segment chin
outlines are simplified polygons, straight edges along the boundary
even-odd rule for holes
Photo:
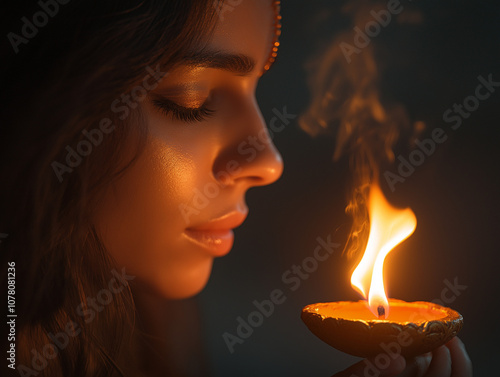
[[[201,292],[206,285],[211,274],[213,259],[210,259],[210,261],[205,263],[201,266],[197,266],[191,269],[180,271],[170,272],[172,273],[164,272],[159,273],[158,278],[154,281],[149,281],[147,285],[158,295],[166,299],[175,300],[186,299],[194,296]]]

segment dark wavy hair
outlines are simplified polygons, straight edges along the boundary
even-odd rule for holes
[[[35,371],[40,376],[112,376],[122,374],[115,362],[133,317],[133,302],[129,286],[118,294],[114,294],[112,302],[87,323],[79,310],[88,308],[88,297],[95,297],[113,278],[114,263],[104,247],[90,219],[104,189],[134,162],[144,144],[146,134],[139,110],[122,120],[110,109],[113,101],[139,84],[148,73],[147,68],[155,69],[159,66],[163,72],[182,60],[191,49],[203,42],[213,29],[216,11],[212,0],[110,0],[34,1],[13,1],[15,9],[2,9],[2,36],[13,32],[21,37],[22,16],[30,20],[41,8],[40,3],[51,3],[53,16],[30,38],[14,47],[9,38],[4,38],[1,52],[0,95],[0,173],[2,180],[0,187],[0,233],[4,233],[0,246],[2,292],[7,292],[7,263],[15,262],[15,294],[17,363]],[[79,164],[61,177],[55,173],[54,162],[64,162],[70,145],[73,150],[85,137],[82,131],[98,129],[101,119],[109,118],[115,127]],[[51,347],[55,336],[63,331],[69,323],[82,331],[76,336],[70,336],[63,347]],[[128,140],[137,140],[132,158],[123,159],[123,151]],[[40,358],[45,353],[46,366]]]

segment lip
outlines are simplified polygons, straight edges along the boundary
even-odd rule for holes
[[[190,240],[208,250],[213,256],[217,257],[225,255],[231,250],[234,242],[234,236],[233,229],[241,225],[244,221],[247,215],[247,211],[243,212],[238,211],[234,211],[206,222],[186,229],[184,233]]]

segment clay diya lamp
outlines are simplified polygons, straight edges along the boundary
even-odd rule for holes
[[[409,358],[431,351],[447,342],[459,332],[463,324],[463,317],[457,312],[449,308],[427,302],[407,302],[399,300],[389,299],[390,315],[383,319],[376,318],[364,300],[353,302],[349,301],[312,304],[305,307],[302,312],[301,318],[312,333],[331,346],[339,350],[352,355],[362,357],[372,357],[384,352],[390,352],[396,350],[404,357]]]

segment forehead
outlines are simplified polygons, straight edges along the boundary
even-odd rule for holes
[[[272,48],[273,39],[275,31],[274,29],[275,15],[273,4],[273,0],[234,0],[230,1],[226,0],[222,6],[217,8],[216,17],[217,23],[212,37],[208,45],[213,48],[229,52],[235,54],[240,54],[247,55],[254,59],[257,64],[257,69],[260,71],[267,62]]]

